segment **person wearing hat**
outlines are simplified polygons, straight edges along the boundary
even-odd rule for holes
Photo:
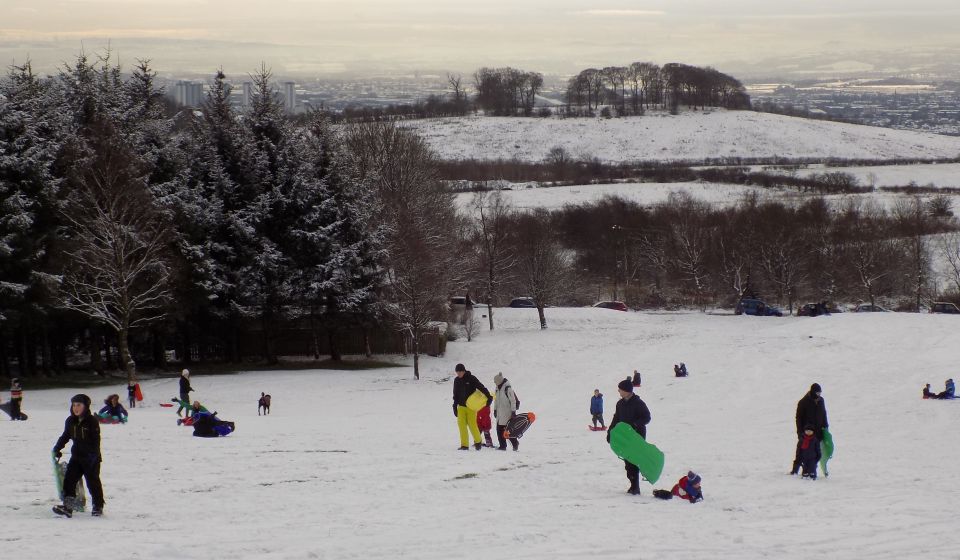
[[[23,394],[22,387],[18,378],[13,378],[11,381],[10,400],[10,412],[11,420],[20,420],[24,419],[21,413],[21,406]]]
[[[805,427],[810,426],[818,439],[822,436],[823,430],[829,428],[824,399],[821,395],[822,389],[818,383],[813,383],[808,392],[798,403],[796,413],[796,428],[798,440],[794,460],[790,474],[795,475],[799,473],[802,462],[802,449]]]
[[[512,388],[510,381],[503,376],[501,372],[494,376],[495,388],[494,415],[497,425],[498,449],[504,451],[507,449],[507,440],[504,436],[504,431],[509,420],[514,417],[518,409],[518,400]],[[518,438],[508,438],[514,451],[518,451],[519,443]]]
[[[618,384],[618,392],[621,398],[617,403],[615,413],[609,427],[606,439],[609,444],[611,432],[618,423],[625,423],[635,430],[640,436],[646,439],[646,425],[651,421],[651,415],[647,406],[633,391],[634,387],[631,379],[625,379]],[[639,468],[624,459],[625,468],[630,485],[627,492],[636,496],[640,493],[639,484]]]
[[[654,490],[653,495],[658,498],[666,500],[670,500],[675,496],[688,501],[690,503],[696,503],[704,499],[701,487],[701,477],[693,471],[688,471],[687,475],[683,477],[673,486],[672,490]]]
[[[951,399],[955,398],[955,385],[954,380],[951,378],[945,381],[945,390],[937,395],[937,399]]]
[[[461,444],[459,450],[469,450],[469,441],[467,432],[468,428],[473,436],[475,449],[480,450],[483,445],[479,428],[477,424],[477,416],[476,412],[467,408],[467,399],[477,390],[487,397],[487,405],[491,404],[493,399],[486,387],[470,372],[466,370],[462,362],[455,365],[455,377],[453,387],[453,412],[457,418]]]
[[[100,448],[100,425],[90,410],[91,400],[86,394],[77,394],[71,400],[71,415],[65,420],[64,430],[51,451],[58,460],[62,455],[61,451],[68,441],[73,440],[70,459],[67,466],[63,484],[64,496],[62,505],[54,506],[53,511],[68,518],[72,516],[77,485],[82,477],[86,479],[86,483],[93,501],[92,515],[99,517],[103,514],[104,499],[101,481],[99,475],[102,458]]]
[[[189,392],[193,392],[189,379],[190,373],[188,369],[183,369],[179,381],[180,406],[176,412],[179,417],[182,410],[186,409],[184,417],[189,417],[191,413],[190,407],[183,403],[189,403]]]

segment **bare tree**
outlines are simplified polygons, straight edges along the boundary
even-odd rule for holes
[[[902,233],[906,236],[902,240],[903,246],[907,253],[908,259],[908,275],[913,290],[915,310],[919,312],[929,284],[931,255],[925,235],[931,231],[929,216],[922,200],[918,197],[912,197],[909,201],[899,200],[894,208],[894,214]]]
[[[116,332],[121,362],[130,381],[135,379],[135,364],[129,350],[129,336],[132,329],[148,325],[165,317],[170,296],[171,270],[167,260],[168,227],[162,215],[156,208],[135,160],[117,139],[106,138],[97,144],[92,159],[79,175],[78,187],[72,194],[64,217],[70,229],[70,248],[65,252],[68,261],[61,286],[61,304],[111,328]]]
[[[438,179],[434,156],[420,137],[391,123],[368,123],[353,127],[346,134],[346,144],[355,157],[356,168],[361,180],[369,179],[376,186],[383,222],[387,228],[386,243],[387,310],[392,314],[398,329],[410,337],[413,349],[415,379],[419,379],[420,338],[434,320],[443,316],[447,293],[460,279],[455,239],[456,222],[452,196],[444,190]]]
[[[500,287],[509,279],[516,261],[514,249],[509,242],[510,226],[512,207],[499,191],[475,193],[472,204],[476,217],[476,227],[474,235],[480,249],[480,263],[484,274],[489,306],[488,315],[490,330],[494,330],[494,308],[499,302]]]
[[[960,292],[960,233],[956,232],[952,232],[940,236],[938,244],[941,254],[945,259],[949,266],[949,279],[956,291]]]
[[[517,279],[519,284],[532,299],[537,307],[541,328],[546,330],[547,326],[544,310],[545,306],[557,303],[560,298],[568,293],[573,281],[571,270],[571,257],[562,248],[555,238],[550,227],[548,213],[542,209],[535,212],[519,216],[515,230],[517,251]]]
[[[686,193],[671,193],[667,205],[673,213],[668,236],[672,257],[671,265],[695,290],[698,307],[705,312],[705,295],[710,275],[707,263],[713,231],[704,221],[709,209],[701,202],[694,199]]]

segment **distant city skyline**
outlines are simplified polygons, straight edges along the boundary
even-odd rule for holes
[[[347,74],[357,76],[422,69],[468,72],[480,66],[513,66],[554,74],[570,73],[586,67],[625,64],[638,60],[713,65],[722,70],[764,72],[764,63],[775,70],[796,67],[801,71],[835,71],[894,72],[914,68],[921,72],[944,63],[951,69],[960,46],[954,23],[960,20],[960,9],[954,0],[914,0],[907,10],[901,1],[865,0],[787,2],[751,0],[602,0],[590,2],[562,0],[517,3],[505,0],[468,3],[451,0],[233,0],[4,0],[4,21],[0,26],[0,55],[6,63],[31,60],[42,73],[51,71],[83,50],[89,54],[102,52],[107,43],[128,67],[135,58],[149,58],[157,69],[170,72],[209,72],[221,66],[227,73],[250,73],[263,62],[277,74],[328,76]],[[810,69],[797,61],[813,58]]]

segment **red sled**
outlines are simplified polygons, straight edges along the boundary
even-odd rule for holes
[[[175,406],[171,403],[167,403],[161,402],[159,405],[162,407],[172,407]]]
[[[604,426],[598,427],[588,425],[588,429],[592,431],[605,431],[608,429]]]
[[[137,402],[143,401],[143,395],[139,383],[135,383],[134,388],[135,398]]]

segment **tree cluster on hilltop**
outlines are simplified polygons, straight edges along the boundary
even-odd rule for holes
[[[134,379],[138,355],[162,365],[167,347],[175,346],[180,360],[241,360],[251,331],[258,333],[260,355],[268,364],[278,361],[277,345],[292,324],[309,324],[316,334],[327,333],[331,357],[340,359],[336,334],[347,328],[385,327],[415,336],[424,324],[402,312],[411,296],[403,288],[417,282],[443,294],[449,275],[424,276],[425,262],[443,270],[455,252],[446,231],[454,216],[452,200],[434,176],[432,155],[418,137],[389,125],[361,125],[335,133],[320,114],[298,125],[286,117],[266,67],[253,75],[254,89],[250,108],[240,113],[229,104],[229,87],[222,72],[216,72],[201,110],[169,116],[148,61],[141,61],[126,77],[107,54],[93,61],[82,55],[55,76],[39,78],[28,63],[13,67],[0,86],[0,375],[10,375],[13,361],[22,375],[63,371],[72,352],[90,352],[93,369],[102,369],[101,352]],[[435,314],[436,301],[423,304]]]
[[[670,63],[660,66],[651,62],[635,62],[627,66],[612,66],[601,68],[590,68],[583,70],[568,80],[566,95],[568,109],[572,114],[591,113],[602,105],[608,105],[614,108],[619,115],[640,115],[653,106],[676,113],[682,105],[694,108],[720,107],[731,109],[750,109],[750,100],[739,80],[709,67],[704,68],[678,63]]]

